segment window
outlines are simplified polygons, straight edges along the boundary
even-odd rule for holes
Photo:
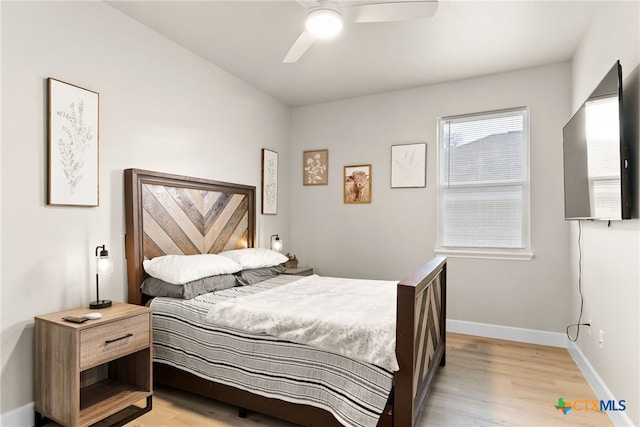
[[[438,252],[454,255],[510,257],[530,259],[529,238],[529,146],[528,111],[525,107],[515,109],[443,118],[439,120],[439,185]]]

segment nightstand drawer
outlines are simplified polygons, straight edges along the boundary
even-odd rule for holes
[[[80,334],[80,371],[101,364],[150,346],[150,314],[144,314],[103,324],[82,330]]]

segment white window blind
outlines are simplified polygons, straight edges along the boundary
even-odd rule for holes
[[[528,110],[524,108],[445,118],[439,120],[439,245],[440,249],[521,250],[528,249],[529,242],[528,229],[529,208],[528,159]]]

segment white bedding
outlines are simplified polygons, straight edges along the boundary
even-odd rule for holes
[[[253,333],[265,334],[293,342],[308,345],[379,366],[392,372],[399,369],[395,353],[396,302],[397,282],[372,280],[334,278],[312,275],[282,286],[259,293],[216,304],[207,314],[207,321],[222,326],[237,328]]]

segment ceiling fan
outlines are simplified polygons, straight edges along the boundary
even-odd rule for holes
[[[284,63],[294,63],[303,55],[316,39],[326,39],[336,36],[341,30],[344,22],[368,23],[402,21],[430,17],[434,15],[438,6],[438,0],[385,0],[377,1],[373,0],[346,4],[341,6],[338,1],[326,0],[309,1],[303,0],[296,1],[307,9],[305,29],[295,42],[283,60]]]

